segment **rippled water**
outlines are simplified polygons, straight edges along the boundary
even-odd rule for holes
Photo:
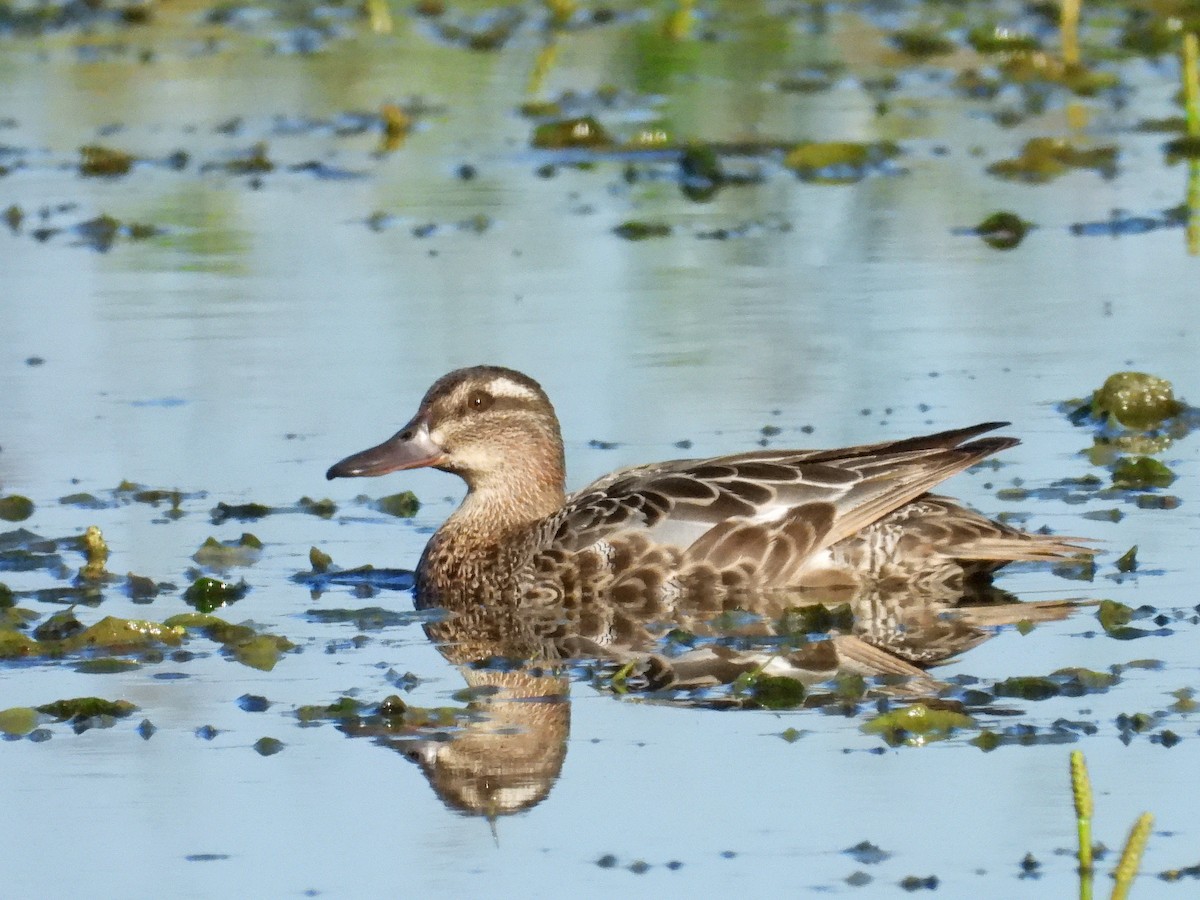
[[[1176,473],[1177,509],[1139,508],[1133,496],[1072,502],[1037,492],[1060,479],[1109,474],[1079,454],[1093,439],[1055,406],[1129,367],[1171,377],[1180,396],[1196,399],[1197,263],[1179,226],[1112,238],[1072,234],[1071,225],[1113,221],[1114,209],[1153,219],[1185,199],[1187,167],[1165,161],[1162,135],[1135,130],[1138,120],[1174,115],[1179,70],[1172,57],[1104,62],[1124,83],[1120,93],[1078,99],[1052,88],[1034,109],[1011,87],[991,101],[964,100],[950,86],[956,71],[981,62],[964,48],[921,65],[889,51],[885,33],[938,12],[909,3],[882,10],[760,3],[702,5],[695,39],[673,42],[660,36],[663,9],[618,5],[614,23],[550,33],[537,3],[500,51],[468,51],[398,4],[393,34],[375,36],[347,5],[299,22],[269,4],[213,24],[205,3],[154,4],[151,24],[0,34],[0,207],[19,206],[25,221],[0,235],[0,494],[28,495],[37,509],[20,527],[56,539],[99,525],[112,551],[108,569],[176,584],[149,604],[134,603],[117,583],[75,614],[87,625],[106,615],[162,620],[181,612],[199,544],[251,531],[265,544],[259,563],[233,572],[251,591],[218,614],[296,643],[269,672],[241,665],[201,635],[130,672],[88,675],[75,658],[0,663],[0,709],[94,694],[140,707],[108,729],[44,723],[50,741],[12,740],[0,749],[7,896],[364,896],[663,895],[780,890],[886,895],[906,876],[936,876],[943,896],[1043,896],[1075,885],[1067,751],[1085,750],[1097,790],[1097,839],[1117,847],[1142,809],[1157,817],[1135,897],[1188,893],[1153,874],[1195,864],[1197,718],[1172,693],[1197,686],[1195,592],[1197,439],[1183,439],[1160,455]],[[859,728],[874,710],[707,711],[619,699],[577,679],[570,687],[569,723],[529,810],[489,822],[448,807],[405,756],[325,724],[302,728],[294,710],[352,695],[371,705],[396,692],[415,707],[462,705],[463,676],[427,640],[416,617],[375,629],[313,617],[308,609],[413,608],[408,593],[335,587],[316,598],[293,580],[315,544],[341,565],[408,569],[462,492],[456,480],[432,471],[326,485],[328,464],[393,432],[437,375],[477,361],[516,366],[542,382],[562,417],[572,487],[625,464],[770,446],[838,446],[1005,418],[1025,443],[947,489],[983,511],[1103,541],[1095,581],[1069,581],[1040,566],[1011,572],[999,584],[1027,600],[1112,598],[1164,618],[1140,641],[1106,637],[1091,608],[1024,633],[1010,626],[935,676],[982,680],[1129,665],[1106,693],[1007,702],[979,725],[1026,742],[981,752],[973,729],[931,746],[893,748]],[[533,151],[522,102],[613,86],[618,93],[587,108],[623,139],[649,125],[695,141],[891,140],[903,154],[852,184],[801,182],[774,151],[725,161],[751,179],[699,204],[682,195],[671,155],[604,157],[571,166],[555,151]],[[1119,147],[1115,176],[1077,169],[1046,185],[1000,181],[983,170],[1038,135]],[[68,585],[83,556],[62,549],[67,570],[0,571],[0,579],[43,618],[63,607],[19,593]],[[292,507],[301,496],[333,499],[338,513],[327,519],[292,509],[249,522],[211,520],[218,502]],[[1008,252],[961,232],[1004,208],[1040,226]],[[96,250],[70,229],[103,213],[162,233]],[[99,142],[142,158],[121,178],[81,178],[78,147]],[[121,480],[185,492],[180,516],[111,493]],[[416,126],[400,148],[379,152],[381,103],[405,104]],[[379,513],[364,499],[410,488],[423,504],[411,523]],[[825,91],[780,91],[780,78],[825,62],[841,64]],[[216,168],[262,141],[275,170],[252,177]],[[669,224],[670,236],[633,242],[611,232],[628,219]],[[1084,48],[1098,57],[1118,40],[1097,15]],[[891,855],[878,863],[841,852],[865,839]],[[988,4],[979,17],[1026,22],[1015,4]],[[1142,734],[1122,729],[1118,715],[1160,714]],[[1140,570],[1120,577],[1113,561],[1137,543]],[[58,500],[83,491],[109,504],[90,510]],[[884,96],[863,87],[888,72],[900,83]],[[1116,506],[1125,514],[1114,524],[1083,515]],[[271,701],[262,713],[238,706],[246,693]],[[275,756],[251,749],[264,736],[284,742]],[[444,21],[464,21],[477,4],[454,4]],[[1027,851],[1041,867],[1020,878]]]

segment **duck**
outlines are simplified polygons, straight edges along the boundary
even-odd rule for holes
[[[839,449],[760,449],[719,457],[675,460],[623,468],[568,494],[564,446],[557,414],[547,394],[533,378],[508,367],[481,365],[451,371],[429,387],[411,420],[385,442],[343,458],[327,470],[327,479],[372,476],[425,467],[452,473],[467,483],[464,500],[431,537],[416,567],[415,594],[418,609],[439,607],[457,615],[456,639],[469,646],[494,647],[500,640],[517,653],[543,654],[547,641],[558,640],[558,656],[588,653],[607,646],[652,640],[649,622],[688,627],[734,609],[777,615],[805,598],[886,593],[892,600],[908,591],[958,596],[1010,562],[1059,560],[1093,552],[1076,539],[1021,531],[930,491],[952,476],[1020,442],[1016,438],[989,434],[1010,423],[988,422],[938,433]]]

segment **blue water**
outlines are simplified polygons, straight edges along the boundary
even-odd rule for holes
[[[949,82],[970,51],[913,69],[887,50],[878,24],[835,8],[822,33],[766,4],[714,4],[700,24],[719,38],[671,44],[658,37],[660,10],[561,34],[544,84],[528,86],[544,38],[538,4],[502,52],[472,52],[436,38],[433,25],[397,5],[395,33],[377,36],[341,12],[310,56],[284,52],[315,38],[273,14],[205,25],[203,3],[167,3],[147,27],[0,36],[5,155],[0,202],[26,212],[19,231],[0,230],[0,494],[26,494],[38,508],[22,526],[56,539],[99,525],[112,551],[108,568],[186,585],[198,545],[251,531],[266,544],[243,600],[220,613],[296,643],[270,673],[237,664],[201,635],[184,646],[197,655],[108,676],[76,673],[73,660],[0,664],[0,709],[92,694],[134,701],[141,709],[107,730],[46,723],[50,741],[13,740],[0,747],[5,896],[561,896],[669,896],[778,890],[893,895],[902,877],[937,875],[942,896],[1036,897],[1075,890],[1067,752],[1085,750],[1097,792],[1096,838],[1114,848],[1143,809],[1157,817],[1135,897],[1185,895],[1152,874],[1195,863],[1197,715],[1170,709],[1175,691],[1198,686],[1194,580],[1197,438],[1165,450],[1181,506],[1163,511],[1115,501],[999,500],[998,489],[1105,472],[1078,455],[1092,440],[1055,408],[1129,367],[1171,378],[1181,397],[1199,398],[1197,261],[1178,226],[1111,238],[1072,234],[1072,224],[1107,221],[1115,208],[1152,218],[1185,199],[1187,168],[1164,162],[1161,136],[1132,130],[1138,119],[1172,115],[1178,72],[1171,60],[1113,62],[1133,102],[1051,96],[1045,109],[1006,129],[987,114],[1019,100],[1010,90],[991,104],[957,98]],[[980,718],[993,731],[1021,722],[1045,736],[1060,717],[1097,726],[1072,743],[976,749],[970,732],[930,747],[893,749],[859,729],[868,713],[710,711],[652,705],[572,684],[565,758],[539,803],[494,823],[447,809],[415,764],[372,741],[298,723],[293,710],[351,693],[373,704],[413,673],[412,705],[450,705],[465,682],[412,621],[369,632],[307,617],[309,608],[413,607],[403,590],[360,597],[342,585],[316,598],[293,580],[315,544],[341,565],[409,569],[463,490],[436,471],[326,484],[327,465],[394,432],[439,374],[479,361],[519,367],[543,383],[562,419],[572,487],[625,464],[748,450],[773,426],[772,446],[840,446],[1003,418],[1024,442],[999,467],[958,476],[946,490],[982,510],[1103,542],[1095,582],[1069,581],[1034,566],[1002,578],[1023,599],[1109,598],[1166,615],[1170,633],[1127,642],[1105,637],[1090,609],[1023,635],[1011,627],[935,675],[990,680],[1151,660],[1104,694],[1009,704],[1019,715]],[[772,154],[739,163],[763,177],[698,204],[681,195],[671,162],[647,162],[631,184],[620,160],[536,174],[557,156],[531,150],[520,103],[614,84],[626,99],[596,114],[621,136],[655,122],[683,140],[897,140],[903,151],[893,169],[844,186],[800,182]],[[1045,186],[996,181],[983,170],[1040,134],[1120,147],[1117,177],[1076,170]],[[179,520],[143,503],[82,510],[57,499],[84,490],[106,499],[122,479],[188,492]],[[156,161],[181,148],[191,157],[182,171],[144,161],[121,179],[80,178],[77,147],[98,142]],[[69,228],[103,213],[164,232],[97,252],[64,231],[38,240],[38,227]],[[386,100],[423,108],[404,146],[380,156],[378,130],[348,135]],[[75,610],[86,625],[106,614],[160,620],[188,610],[177,590],[142,606],[111,586],[99,608]],[[217,502],[290,507],[303,495],[337,502],[331,520],[296,512],[212,525]],[[960,232],[1004,208],[1040,226],[1007,253]],[[782,75],[830,59],[846,64],[827,93],[787,94],[773,87]],[[279,167],[259,180],[210,169],[262,140]],[[356,497],[414,490],[423,506],[413,522],[390,519]],[[631,218],[671,224],[671,236],[631,243],[610,230]],[[902,79],[882,116],[862,81],[889,70]],[[45,570],[0,574],[18,592],[69,583]],[[1116,717],[1158,710],[1164,717],[1125,744]],[[841,852],[865,839],[892,855],[869,865]],[[363,177],[340,180],[286,168],[313,160]],[[1141,570],[1117,580],[1113,561],[1137,543]],[[266,712],[244,712],[236,700],[247,693],[270,699]],[[263,736],[283,741],[283,752],[263,758],[251,746]],[[1115,524],[1081,515],[1116,506],[1126,515]],[[1086,40],[1103,47],[1117,40],[1097,22]],[[1019,878],[1027,851],[1040,861],[1039,878]],[[1170,749],[1150,739],[1167,728],[1183,739]],[[745,233],[725,241],[699,237],[717,227]],[[854,889],[843,880],[860,869],[874,880]]]

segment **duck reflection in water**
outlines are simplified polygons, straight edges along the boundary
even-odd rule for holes
[[[427,544],[416,571],[416,605],[447,613],[426,629],[447,659],[461,668],[482,716],[445,741],[397,741],[397,747],[419,762],[438,794],[454,809],[495,816],[531,807],[545,797],[561,769],[569,727],[568,674],[589,660],[607,686],[644,696],[712,706],[753,704],[756,694],[719,688],[781,677],[810,688],[846,674],[875,681],[873,690],[901,698],[933,697],[941,686],[925,671],[987,640],[997,625],[1064,618],[1072,606],[1067,602],[1015,603],[991,586],[992,573],[1009,562],[1056,560],[1091,551],[1069,539],[1018,531],[928,491],[949,477],[1019,441],[986,435],[1005,423],[991,423],[891,442],[833,450],[763,450],[715,458],[671,461],[619,470],[570,495],[566,494],[564,453],[557,416],[538,383],[513,369],[481,366],[448,373],[429,389],[412,419],[394,437],[331,466],[328,478],[375,475],[428,466],[457,474],[467,483],[467,496]],[[809,692],[805,704],[820,705],[832,696]]]

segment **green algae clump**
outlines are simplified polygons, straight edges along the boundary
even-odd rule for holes
[[[23,736],[34,730],[38,723],[38,712],[31,707],[15,707],[0,711],[0,732],[7,736]]]
[[[373,504],[376,509],[389,515],[399,518],[413,518],[420,509],[420,502],[414,493],[409,490],[399,493],[380,498]]]
[[[987,216],[976,226],[975,231],[985,243],[996,249],[1004,250],[1013,249],[1021,243],[1031,227],[1031,223],[1024,221],[1015,213],[1004,211],[998,211]]]
[[[955,731],[977,727],[975,721],[971,716],[952,710],[934,708],[922,703],[915,703],[910,706],[884,713],[865,723],[860,728],[866,733],[880,735],[891,746],[918,746],[950,737]]]
[[[827,183],[848,183],[860,180],[866,175],[868,170],[899,154],[899,148],[891,142],[866,143],[862,142],[834,141],[830,142],[808,142],[797,145],[784,158],[783,165],[796,173],[801,179]]]
[[[545,123],[537,126],[534,131],[531,142],[533,147],[539,149],[610,149],[616,144],[613,139],[593,116],[584,116]]]
[[[88,145],[80,148],[81,159],[80,166],[80,174],[86,177],[115,177],[127,174],[132,166],[133,158],[131,154],[98,145]]]
[[[661,223],[629,220],[613,228],[613,233],[626,240],[637,241],[660,237],[668,237],[671,233],[671,226]]]
[[[210,569],[223,570],[238,566],[250,566],[257,562],[261,556],[263,544],[256,536],[250,533],[243,533],[237,541],[220,542],[210,536],[191,558],[200,565]]]
[[[951,54],[956,48],[954,42],[936,31],[928,28],[917,28],[894,32],[890,37],[890,42],[899,50],[906,55],[917,58],[926,58]]]
[[[34,504],[29,498],[19,495],[10,495],[0,499],[0,518],[6,521],[15,522],[23,521],[31,517],[35,508]]]
[[[105,568],[109,554],[109,549],[99,528],[93,525],[88,527],[81,540],[86,557],[86,564],[80,569],[80,577],[90,581],[104,580],[108,574]]]
[[[248,586],[244,580],[236,584],[208,577],[200,577],[195,580],[184,593],[184,601],[202,613],[210,613],[214,610],[242,599],[248,591]]]
[[[127,700],[112,701],[95,697],[83,697],[56,701],[36,707],[36,711],[50,716],[58,721],[90,719],[99,716],[110,716],[114,718],[126,718],[139,708]]]
[[[1003,179],[1036,183],[1049,182],[1074,168],[1093,169],[1107,176],[1115,175],[1118,152],[1117,146],[1107,145],[1082,150],[1062,138],[1038,137],[1027,141],[1017,157],[998,161],[987,167],[987,173]]]
[[[1114,487],[1137,490],[1169,487],[1175,480],[1176,476],[1168,467],[1159,461],[1145,456],[1133,458],[1122,458],[1114,468],[1112,478]]]
[[[1110,416],[1126,427],[1144,431],[1158,427],[1167,419],[1178,415],[1184,408],[1182,403],[1175,398],[1171,381],[1141,372],[1125,371],[1110,375],[1102,387],[1093,394],[1090,405],[1091,414],[1098,418]]]

